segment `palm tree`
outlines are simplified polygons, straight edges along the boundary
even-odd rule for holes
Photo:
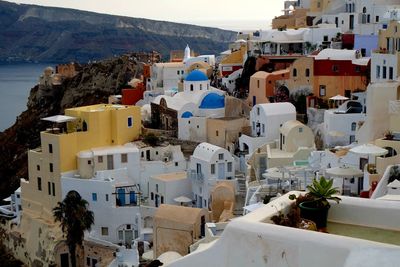
[[[74,191],[70,191],[62,202],[58,202],[57,206],[53,210],[53,215],[56,222],[59,221],[63,232],[66,237],[66,242],[68,246],[70,255],[71,263],[72,267],[76,267],[76,247],[77,245],[81,246],[84,238],[84,231],[89,230],[94,223],[94,215],[92,211],[88,210],[88,203],[86,200],[82,199],[78,192]]]

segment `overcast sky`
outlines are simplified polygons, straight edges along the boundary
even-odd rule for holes
[[[11,2],[33,4],[48,6],[64,7],[103,13],[128,16],[187,23],[221,28],[235,30],[251,30],[266,29],[270,27],[271,18],[282,14],[283,4],[284,0],[250,0],[246,1],[240,0],[204,0],[200,1],[186,0],[8,0]]]

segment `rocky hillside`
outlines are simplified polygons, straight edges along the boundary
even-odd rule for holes
[[[40,86],[38,85],[31,89],[28,104],[28,109],[20,115],[14,125],[0,134],[0,200],[4,198],[14,191],[19,185],[19,177],[28,178],[27,167],[27,150],[33,148],[40,146],[40,131],[49,127],[49,124],[40,120],[41,118],[64,113],[64,108],[101,103],[107,103],[109,94],[121,94],[121,85],[125,85],[135,74],[140,75],[140,70],[136,73],[137,68],[134,62],[134,54],[119,57],[101,61],[83,66],[82,70],[74,77],[66,80],[60,85],[56,86]]]
[[[71,61],[86,62],[90,60],[97,60],[132,51],[148,51],[155,50],[163,54],[164,58],[169,58],[169,50],[183,49],[188,43],[197,53],[208,54],[215,54],[227,48],[227,42],[232,41],[235,36],[234,32],[211,28],[168,22],[108,15],[69,9],[46,7],[31,5],[21,5],[0,1],[0,62],[21,61],[56,62],[66,62]]]

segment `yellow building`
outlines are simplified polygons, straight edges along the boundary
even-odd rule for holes
[[[62,191],[60,179],[61,173],[77,169],[76,155],[80,151],[102,146],[119,145],[135,140],[140,136],[141,122],[140,107],[132,106],[112,105],[100,104],[69,109],[65,110],[65,116],[55,116],[43,119],[53,122],[52,127],[40,133],[41,147],[28,152],[29,180],[21,179],[21,192],[22,212],[19,230],[26,240],[24,257],[20,258],[29,266],[35,259],[45,262],[51,261],[51,254],[58,240],[60,230],[53,222],[52,209],[56,206],[57,202],[62,201]],[[46,251],[47,258],[41,258],[38,252],[41,248]],[[54,127],[55,125],[62,126],[58,128]]]
[[[272,29],[295,29],[308,27],[307,26],[306,20],[308,9],[295,9],[291,14],[279,16],[280,17],[275,17],[272,21]]]
[[[243,67],[247,54],[247,45],[241,45],[240,49],[234,51],[230,54],[221,60],[220,67],[220,71],[222,76],[224,76],[224,77],[229,75],[235,71]]]

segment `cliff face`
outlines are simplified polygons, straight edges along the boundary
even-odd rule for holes
[[[110,94],[121,94],[121,86],[126,84],[133,76],[137,70],[134,60],[135,54],[131,54],[115,58],[83,66],[76,76],[72,78],[64,80],[61,85],[53,86],[35,86],[31,90],[28,102],[28,109],[21,114],[14,125],[0,134],[0,199],[7,197],[11,193],[19,186],[19,178],[23,178],[28,179],[27,153],[28,149],[32,149],[40,146],[40,131],[44,130],[49,127],[49,123],[39,120],[44,117],[60,114],[64,114],[64,109],[72,107],[101,103],[106,103]],[[136,75],[140,75],[140,67],[139,70]]]
[[[19,5],[0,1],[0,61],[28,61],[51,62],[66,62],[71,61],[86,62],[90,60],[96,60],[132,51],[144,51],[155,50],[163,54],[164,58],[168,58],[170,50],[184,49],[187,43],[198,53],[207,54],[215,54],[226,49],[228,42],[233,40],[235,36],[234,32],[211,28],[168,22],[108,15],[69,9],[36,6],[32,5]]]

